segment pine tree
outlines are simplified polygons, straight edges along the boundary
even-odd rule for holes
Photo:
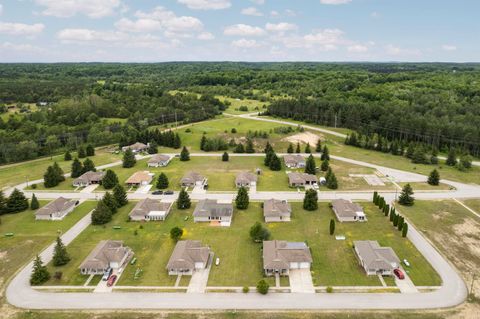
[[[6,202],[6,211],[9,213],[15,213],[23,211],[28,209],[29,207],[28,199],[25,196],[21,191],[15,188],[12,192],[8,198]]]
[[[373,197],[372,201],[375,205],[377,204],[378,192],[376,191],[373,192]]]
[[[308,153],[306,154],[311,153],[312,153],[311,150],[310,145],[308,142],[305,148],[305,153]]]
[[[394,217],[393,222],[393,226],[396,227],[398,226],[399,219],[399,215],[397,213]]]
[[[295,153],[296,152],[297,153],[301,153],[300,144],[301,143],[297,142],[296,149]]]
[[[157,154],[158,152],[158,144],[154,141],[150,142],[149,144],[148,151],[147,149],[148,154]]]
[[[127,149],[124,154],[123,156],[123,160],[122,165],[124,168],[130,168],[135,166],[136,162],[135,156],[131,149]]]
[[[189,196],[187,192],[183,187],[179,194],[177,201],[177,208],[180,209],[187,209],[191,207],[191,201]]]
[[[318,139],[316,145],[315,152],[320,153],[322,150],[322,146],[321,141],[322,140]]]
[[[88,158],[84,160],[83,165],[83,173],[85,173],[89,171],[96,171],[94,162],[89,158]]]
[[[329,160],[326,159],[322,161],[321,167],[321,171],[328,171],[328,170],[330,166],[329,165]]]
[[[404,223],[404,217],[400,216],[399,215],[398,225],[397,223],[397,228],[400,232],[402,230]]]
[[[183,229],[179,228],[181,227],[175,226],[177,227],[173,227],[170,231],[170,238],[176,242],[179,240],[180,240],[183,235]]]
[[[44,181],[44,186],[47,188],[49,188],[57,186],[59,184],[58,177],[53,167],[54,166],[49,166],[48,165],[47,170],[43,177]]]
[[[246,142],[245,152],[248,153],[255,153],[254,146],[252,141],[249,137]]]
[[[338,182],[336,177],[330,167],[327,172],[326,183],[327,188],[332,189],[337,189],[338,187]]]
[[[175,133],[173,144],[173,148],[176,149],[180,148],[181,146],[181,141],[180,137],[178,133]]]
[[[30,284],[34,286],[40,285],[44,283],[50,279],[50,275],[48,271],[46,266],[44,266],[42,261],[38,254],[34,261],[32,274],[31,275],[30,280]]]
[[[65,181],[65,178],[63,170],[60,167],[57,162],[54,162],[53,166],[52,166],[54,170],[56,176],[59,183]]]
[[[390,213],[390,218],[389,219],[391,223],[392,221],[392,224],[396,215],[396,212],[394,211]]]
[[[76,178],[82,175],[83,170],[83,166],[79,160],[77,159],[79,158],[75,158],[72,163],[71,172],[71,176],[72,178]]]
[[[430,174],[428,178],[428,184],[435,186],[439,185],[440,177],[439,173],[435,168]]]
[[[226,152],[224,152],[222,156],[222,161],[225,162],[229,161],[229,154]]]
[[[449,149],[448,155],[446,161],[446,165],[451,166],[455,166],[457,163],[457,158],[456,153],[454,148],[453,147]]]
[[[267,154],[270,152],[273,152],[274,150],[270,143],[269,142],[268,140],[264,149],[264,153]]]
[[[316,165],[315,160],[312,154],[311,153],[307,159],[305,169],[305,173],[310,174],[316,175]]]
[[[408,147],[407,148],[405,156],[410,159],[414,158],[413,157],[413,155],[415,151],[415,145],[413,143],[409,143]]]
[[[310,211],[317,210],[318,208],[318,195],[317,191],[313,190],[314,189],[310,189],[306,191],[305,194],[303,202],[303,208],[306,210]]]
[[[269,166],[272,171],[279,171],[281,170],[282,166],[281,162],[278,156],[274,153],[272,153],[270,161]]]
[[[113,170],[108,169],[105,174],[104,178],[102,180],[102,184],[105,189],[111,189],[116,186],[119,182],[118,178],[116,174]]]
[[[54,253],[52,261],[54,266],[56,267],[64,265],[66,265],[71,259],[64,244],[63,243],[60,237],[57,237],[56,244],[54,249]]]
[[[326,160],[330,160],[329,151],[328,147],[325,145],[323,148],[323,150],[321,155],[321,159],[322,161]]]
[[[0,190],[0,215],[7,213],[6,202],[7,201],[2,190]]]
[[[246,188],[242,186],[242,187],[239,188],[238,191],[236,198],[235,197],[236,208],[239,209],[243,210],[248,208],[249,204],[249,196]]]
[[[202,136],[200,143],[200,150],[204,151],[205,150],[205,146],[207,142],[207,139],[205,134],[205,132]]]
[[[77,154],[78,152],[78,158],[85,158],[86,156],[86,152],[84,147],[82,146],[81,145],[78,149]]]
[[[86,156],[93,156],[95,155],[95,151],[94,147],[90,144],[88,146],[87,144],[86,151]]]
[[[91,216],[92,221],[92,225],[102,225],[107,223],[111,221],[112,217],[112,213],[109,207],[107,207],[103,201],[99,201]]]
[[[237,144],[235,148],[234,153],[245,153],[245,149],[242,143],[238,143],[240,144]]]
[[[294,144],[290,143],[287,149],[287,153],[291,154],[295,152],[294,151],[293,145]]]
[[[412,163],[423,164],[427,162],[426,157],[424,150],[422,146],[417,146],[412,156]]]
[[[156,185],[157,189],[164,189],[168,188],[169,182],[168,178],[165,173],[162,172],[159,176],[157,180],[157,184]]]
[[[190,154],[187,148],[184,146],[181,152],[180,157],[180,161],[189,161],[190,159]]]
[[[113,195],[118,206],[118,207],[122,207],[126,205],[128,202],[128,200],[126,192],[124,188],[119,184],[117,184],[113,189]]]
[[[116,213],[117,211],[118,204],[115,199],[115,198],[110,192],[106,192],[102,199],[102,201],[110,210],[112,215]]]
[[[414,203],[414,198],[412,195],[414,194],[412,188],[410,184],[406,184],[403,188],[398,201],[401,205],[408,206],[412,206]]]
[[[30,204],[30,209],[33,210],[37,210],[39,207],[39,203],[37,198],[34,193],[33,195],[32,193],[32,196]]]
[[[404,223],[402,230],[402,237],[406,237],[408,232],[408,224],[406,223]]]
[[[272,157],[275,153],[272,149],[268,149],[267,151],[266,149],[266,153],[264,161],[264,165],[268,167],[270,166],[271,159]]]
[[[333,235],[335,231],[335,220],[333,219],[330,220],[330,225],[329,229],[330,231],[330,235]]]
[[[64,161],[68,161],[72,160],[72,156],[70,152],[69,151],[66,151],[65,155],[64,153]]]

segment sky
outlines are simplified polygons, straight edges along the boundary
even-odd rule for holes
[[[0,0],[0,62],[152,62],[175,61],[380,61],[480,62],[480,1],[474,0],[156,0]]]

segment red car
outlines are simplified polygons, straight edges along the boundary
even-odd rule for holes
[[[394,269],[394,273],[397,277],[399,279],[403,280],[405,277],[403,273],[400,269],[396,268],[398,269]]]
[[[115,275],[111,275],[108,280],[107,282],[107,286],[110,287],[114,284],[117,278],[117,276]]]

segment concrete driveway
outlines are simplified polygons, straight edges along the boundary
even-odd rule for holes
[[[187,293],[204,293],[206,288],[213,258],[213,254],[211,253],[209,257],[209,260],[205,269],[201,269],[194,271],[193,275],[192,276],[187,289]]]
[[[289,271],[289,278],[291,290],[292,293],[316,293],[314,288],[312,279],[310,269],[294,269]]]
[[[87,186],[83,189],[79,192],[84,193],[91,193],[100,185],[98,184],[93,184],[88,186]]]
[[[418,291],[416,287],[404,269],[401,269],[405,276],[406,277],[402,280],[398,279],[395,275],[395,282],[401,293],[418,293]]]

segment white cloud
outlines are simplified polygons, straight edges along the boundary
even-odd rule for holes
[[[0,45],[0,49],[18,51],[23,53],[27,52],[34,53],[41,53],[45,51],[45,50],[37,46],[36,46],[29,44],[18,44],[7,42],[5,42]]]
[[[0,4],[0,15],[2,15],[3,11],[3,6],[4,5]]]
[[[298,29],[298,26],[294,24],[290,23],[282,22],[277,24],[267,23],[265,27],[266,31],[280,32],[293,31]]]
[[[31,36],[36,35],[40,33],[44,30],[45,26],[44,24],[36,23],[38,24],[33,24],[29,25],[29,24],[18,23],[0,22],[0,34],[17,35],[24,35]]]
[[[272,10],[270,13],[270,14],[272,17],[276,17],[279,16],[279,12],[275,10]]]
[[[350,52],[357,53],[364,53],[368,51],[368,47],[364,45],[356,44],[357,45],[348,46],[347,50]]]
[[[85,29],[79,28],[77,29],[70,28],[61,30],[57,34],[57,38],[65,42],[94,42],[98,41],[107,42],[116,42],[124,40],[127,38],[126,34],[121,32],[115,31],[100,31],[89,29]]]
[[[126,18],[122,18],[115,23],[115,26],[120,30],[128,32],[150,32],[159,30],[162,28],[162,24],[158,21],[153,19],[144,18],[138,19],[135,21]]]
[[[261,28],[259,27],[242,24],[238,24],[230,26],[229,26],[225,28],[224,33],[225,35],[236,36],[261,36],[265,34],[265,31]]]
[[[189,8],[195,10],[217,10],[229,8],[231,4],[230,0],[176,0],[180,3],[185,5]]]
[[[35,3],[46,8],[42,12],[42,14],[51,16],[62,17],[71,17],[77,14],[83,14],[91,18],[100,18],[114,14],[115,10],[123,7],[120,0],[49,0],[35,0]]]
[[[263,13],[259,12],[257,8],[253,7],[249,7],[241,10],[241,14],[245,15],[254,16],[263,16]]]
[[[421,55],[421,51],[417,49],[406,49],[395,46],[391,44],[390,44],[385,47],[387,54],[394,56],[419,56]]]
[[[211,40],[215,39],[215,37],[212,33],[208,32],[204,32],[200,33],[197,37],[197,39],[202,40]]]
[[[325,49],[330,50],[336,49],[337,45],[345,44],[348,42],[343,38],[344,32],[338,29],[324,29],[322,30],[317,30],[316,32],[308,34],[304,36],[305,43],[307,47],[315,46],[316,45],[323,46]]]
[[[262,5],[265,4],[265,0],[249,0],[252,2],[258,5]]]
[[[292,17],[293,17],[297,16],[297,12],[293,10],[289,9],[286,9],[285,12],[286,15]]]
[[[232,41],[231,45],[238,48],[253,48],[258,46],[258,45],[257,41],[253,40],[245,39],[241,39],[233,41]]]
[[[457,50],[457,47],[453,45],[444,44],[443,46],[442,44],[442,50],[447,51],[453,51]]]
[[[346,4],[351,2],[353,0],[320,0],[320,3],[329,5],[333,5]]]

